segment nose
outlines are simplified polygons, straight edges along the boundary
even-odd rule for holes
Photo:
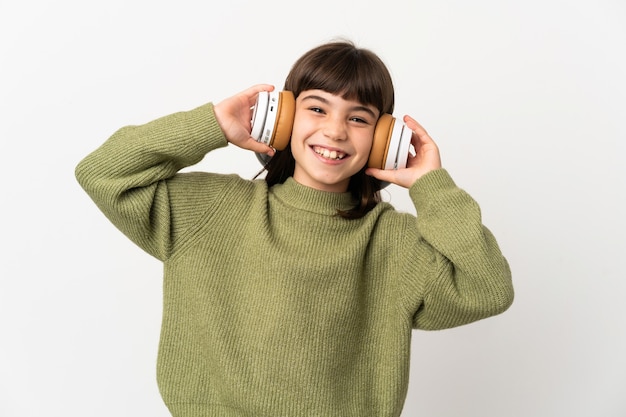
[[[323,132],[325,136],[333,140],[345,140],[347,137],[347,132],[346,128],[345,121],[337,117],[329,117],[326,121],[323,128]]]

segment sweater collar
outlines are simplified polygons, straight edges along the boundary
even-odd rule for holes
[[[332,215],[336,214],[338,209],[345,210],[352,208],[355,204],[349,192],[341,193],[322,191],[303,185],[295,181],[293,177],[289,177],[284,183],[274,185],[271,189],[271,191],[277,199],[287,205],[297,209],[325,215]]]

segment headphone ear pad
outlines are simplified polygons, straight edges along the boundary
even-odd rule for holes
[[[278,107],[274,130],[274,137],[271,142],[271,146],[278,150],[284,150],[287,146],[290,140],[292,131],[295,114],[295,99],[293,93],[290,91],[281,91],[279,94]]]
[[[389,150],[389,146],[394,123],[395,119],[392,115],[385,113],[379,119],[376,125],[374,135],[372,146],[368,162],[368,167],[373,168],[384,169]]]

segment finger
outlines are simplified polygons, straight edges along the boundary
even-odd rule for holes
[[[424,127],[420,124],[414,119],[407,115],[403,118],[405,123],[413,132],[416,135],[423,141],[432,141],[432,139]]]
[[[435,141],[430,136],[424,127],[420,124],[414,119],[407,115],[404,118],[405,124],[412,130],[414,134],[411,141],[414,147],[419,147],[417,146],[429,143],[436,146]]]
[[[256,102],[257,95],[261,92],[265,91],[269,92],[274,90],[274,86],[270,84],[257,84],[250,87],[241,93],[246,96],[250,105],[253,106]]]
[[[246,142],[245,147],[247,149],[253,151],[257,153],[266,154],[270,156],[273,156],[275,152],[275,149],[261,142],[257,142],[254,138],[250,137],[248,141]]]
[[[256,94],[262,91],[272,91],[274,90],[274,86],[270,84],[257,84],[250,87],[243,91],[243,93],[248,94]]]
[[[375,168],[366,168],[366,174],[372,176],[381,181],[395,183],[396,178],[395,171],[391,170],[386,170]]]
[[[404,116],[404,121],[407,126],[415,133],[419,136],[429,135],[425,128],[414,119],[411,117],[407,115]]]

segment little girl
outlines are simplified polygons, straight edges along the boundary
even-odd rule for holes
[[[209,103],[193,110],[169,115],[143,125],[123,127],[79,164],[75,172],[79,182],[113,224],[148,253],[164,262],[163,318],[158,360],[158,381],[163,400],[174,417],[296,417],[300,416],[385,417],[400,416],[407,392],[412,329],[444,329],[476,321],[506,311],[513,299],[510,270],[492,234],[482,224],[478,204],[456,185],[441,165],[438,148],[423,128],[408,115],[403,120],[412,131],[413,150],[404,169],[387,170],[366,167],[376,124],[381,114],[393,112],[394,90],[388,70],[375,54],[346,42],[332,42],[310,50],[295,63],[283,88],[295,94],[295,114],[290,144],[280,152],[251,138],[251,108],[259,92],[273,90],[271,85],[256,85],[215,105]],[[232,175],[199,172],[179,173],[181,169],[198,163],[207,153],[230,143],[270,157],[265,178],[248,180]],[[390,204],[380,201],[379,189],[387,181],[407,188],[418,215],[396,212]]]

